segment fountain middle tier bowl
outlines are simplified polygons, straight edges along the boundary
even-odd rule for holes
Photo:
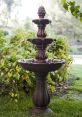
[[[26,40],[34,44],[39,45],[44,45],[42,46],[50,44],[53,42],[53,39],[49,38],[43,38],[45,39],[41,38],[37,38],[33,39],[28,39]]]
[[[57,70],[62,66],[62,64],[66,63],[65,62],[64,60],[56,59],[49,59],[44,62],[45,63],[40,63],[33,59],[32,60],[26,59],[22,60],[18,60],[18,64],[19,62],[23,68],[29,71],[38,72],[49,72]]]

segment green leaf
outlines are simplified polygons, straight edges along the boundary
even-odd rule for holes
[[[68,2],[71,6],[75,6],[75,1],[71,2],[72,1]]]
[[[61,1],[61,5],[62,4],[66,3],[66,0],[59,0]]]
[[[68,10],[68,4],[66,3],[64,3],[63,7],[67,10]]]
[[[72,15],[75,10],[75,7],[73,6],[70,7],[70,8]]]
[[[80,10],[80,6],[75,6],[75,10],[78,11]]]
[[[82,13],[80,13],[80,20],[82,23]]]

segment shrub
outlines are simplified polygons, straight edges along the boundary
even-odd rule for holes
[[[68,68],[69,66],[72,62],[72,58],[69,53],[69,46],[66,38],[62,36],[58,36],[56,40],[53,41],[55,42],[51,44],[48,49],[48,53],[49,57],[53,58],[64,59],[65,60],[65,64],[58,70],[54,72],[52,72],[50,73],[51,79],[52,81],[59,82],[65,81],[68,76]]]
[[[1,55],[0,58],[0,81],[5,85],[4,91],[3,89],[1,93],[4,93],[2,92],[7,91],[9,95],[13,98],[17,98],[19,90],[25,89],[25,90],[28,94],[28,89],[32,90],[35,84],[35,78],[34,73],[25,70],[16,62],[20,59],[27,59],[31,58],[31,59],[35,57],[36,51],[36,50],[35,46],[31,44],[32,43],[26,41],[26,38],[30,38],[35,37],[35,33],[26,31],[25,29],[19,29],[15,31],[9,36],[5,36],[3,31],[1,32],[0,33],[0,39],[2,39],[1,43],[2,42],[0,50]],[[67,42],[66,41],[63,37],[59,37],[58,39],[52,43],[47,50],[47,53],[50,58],[57,58],[64,59],[66,60],[66,64],[59,70],[55,72],[53,72],[48,75],[48,83],[50,84],[50,90],[53,89],[54,89],[51,85],[52,83],[54,86],[54,81],[60,81],[64,80],[67,76],[67,69],[69,65],[71,60],[69,55]],[[7,86],[7,90],[6,88]]]
[[[33,84],[32,86],[31,79],[33,78],[29,79],[29,74],[30,76],[29,72],[24,70],[18,65],[17,60],[22,59],[34,57],[35,53],[35,51],[32,46],[29,42],[27,44],[26,40],[27,36],[29,39],[29,35],[31,37],[35,34],[31,32],[27,32],[26,30],[22,30],[18,29],[19,30],[14,31],[11,36],[7,37],[7,36],[2,35],[2,33],[0,33],[1,35],[0,34],[0,39],[2,39],[2,45],[0,49],[1,56],[0,57],[1,58],[0,61],[0,80],[4,85],[5,83],[5,90],[7,86],[7,90],[9,94],[10,94],[14,93],[13,94],[18,92],[18,89],[19,91],[22,86],[23,88],[23,83],[21,83],[25,80],[27,82],[27,86],[32,88]],[[2,89],[2,93],[4,92]]]

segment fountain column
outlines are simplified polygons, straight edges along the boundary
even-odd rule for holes
[[[37,114],[42,113],[46,113],[51,111],[51,110],[47,108],[49,107],[47,107],[50,101],[50,97],[48,93],[46,81],[46,78],[48,73],[46,72],[42,72],[38,73],[34,73],[36,74],[36,86],[33,96],[33,102],[35,106],[33,110],[32,111],[33,115],[35,112]]]

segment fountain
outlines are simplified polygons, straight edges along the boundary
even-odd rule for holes
[[[40,114],[45,113],[52,112],[52,110],[48,108],[48,105],[50,101],[50,97],[47,89],[46,78],[49,72],[57,70],[66,62],[64,60],[56,59],[47,59],[47,54],[46,56],[45,51],[47,47],[47,46],[53,42],[53,39],[49,38],[46,38],[46,35],[45,28],[47,24],[51,23],[51,21],[47,19],[44,18],[45,14],[46,14],[45,10],[43,6],[42,6],[40,7],[39,7],[38,11],[39,19],[36,19],[32,21],[36,24],[37,24],[38,27],[37,38],[32,39],[28,39],[26,40],[31,42],[31,43],[36,45],[37,49],[37,54],[35,59],[33,60],[19,60],[18,63],[20,63],[22,67],[26,70],[28,70],[34,72],[36,77],[36,85],[35,90],[33,94],[33,99],[34,107],[31,111],[32,114]]]

